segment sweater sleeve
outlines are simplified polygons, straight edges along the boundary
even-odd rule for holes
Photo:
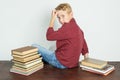
[[[67,30],[65,28],[61,28],[56,31],[55,32],[53,28],[48,28],[46,35],[47,40],[52,40],[50,41],[56,40],[60,40],[67,39],[71,37]]]
[[[82,51],[82,55],[86,55],[84,54],[89,53],[87,44],[85,38],[84,41]]]

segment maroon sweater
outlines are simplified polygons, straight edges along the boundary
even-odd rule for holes
[[[69,23],[67,23],[63,24],[61,28],[56,31],[55,32],[53,28],[48,28],[46,36],[47,36],[47,40],[51,40],[52,41],[56,40],[56,46],[57,48],[55,52],[56,52],[56,57],[59,61],[62,64],[68,68],[70,68],[78,66],[79,61],[79,57],[82,52],[83,56],[84,54],[88,53],[88,48],[86,42],[84,38],[84,35],[82,31],[78,25],[76,23],[74,19],[75,18],[72,18]]]

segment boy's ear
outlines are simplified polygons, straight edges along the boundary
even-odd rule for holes
[[[73,18],[73,12],[72,12],[70,14]]]

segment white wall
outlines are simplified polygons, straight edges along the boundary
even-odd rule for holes
[[[90,53],[89,55],[92,57],[110,61],[120,61],[120,35],[120,4],[120,0],[0,0],[0,60],[8,60],[12,59],[11,52],[11,50],[17,48],[35,43],[43,45],[44,47],[48,48],[52,45],[54,45],[54,42],[47,41],[46,38],[46,31],[48,27],[51,13],[51,10],[56,7],[59,3],[63,2],[67,2],[71,4],[72,8],[73,8],[74,16],[77,22],[83,30],[88,44]],[[56,26],[61,26],[57,23],[55,23]]]

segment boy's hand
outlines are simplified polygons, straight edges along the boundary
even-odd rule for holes
[[[89,57],[87,52],[84,56],[84,60],[85,59]]]
[[[56,10],[52,10],[52,18],[56,18],[57,14],[57,11]]]
[[[55,20],[57,16],[57,11],[55,10],[53,10],[52,13],[50,22],[49,27],[53,27],[54,25]]]

